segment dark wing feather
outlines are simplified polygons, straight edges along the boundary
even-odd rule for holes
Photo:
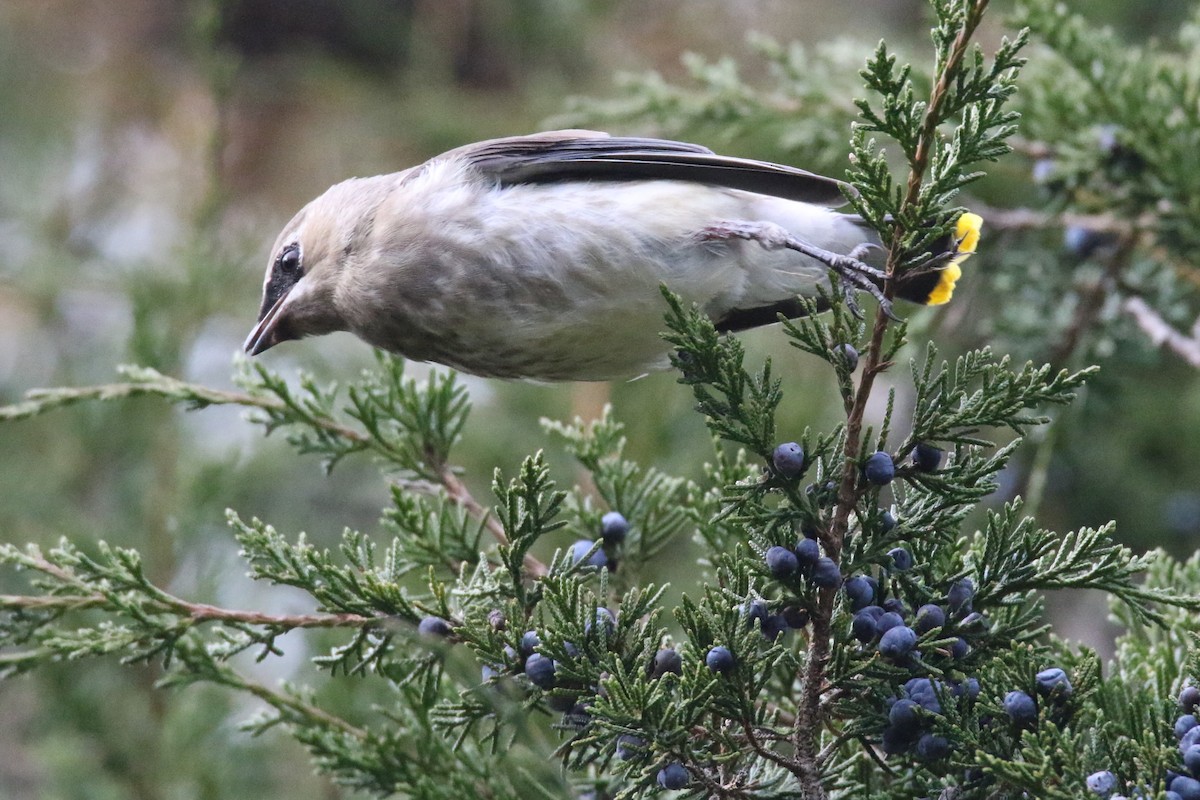
[[[461,148],[446,155],[464,157],[479,171],[501,184],[546,183],[575,180],[633,181],[640,180],[679,180],[737,189],[833,207],[845,204],[846,184],[804,170],[768,162],[721,156],[699,145],[658,139],[609,136],[591,131],[557,131],[544,134],[493,140]]]

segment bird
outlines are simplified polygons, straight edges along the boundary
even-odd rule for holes
[[[806,313],[798,297],[814,298],[833,270],[849,293],[866,290],[885,304],[883,273],[863,260],[881,240],[860,216],[838,211],[852,191],[845,183],[795,167],[720,155],[699,144],[582,130],[561,130],[482,141],[453,149],[405,171],[338,182],[299,211],[278,235],[268,262],[258,320],[243,347],[253,357],[285,341],[347,330],[367,343],[415,361],[434,362],[480,377],[539,381],[597,381],[630,378],[669,366],[670,347],[661,337],[666,309],[661,286],[699,307],[722,333],[733,333]],[[895,281],[894,296],[934,306],[948,301],[961,274],[960,262],[976,250],[981,218],[965,212],[933,266]]]

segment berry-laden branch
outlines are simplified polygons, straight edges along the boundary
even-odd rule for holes
[[[812,627],[793,737],[793,743],[801,769],[799,776],[806,798],[823,800],[827,795],[821,779],[823,765],[819,758],[819,736],[825,725],[822,698],[827,689],[825,675],[831,652],[832,634],[831,625],[837,590],[834,586],[820,589],[811,618]],[[834,513],[827,532],[821,538],[828,556],[835,561],[839,561],[852,514],[860,498],[858,465],[862,448],[864,417],[878,375],[891,365],[885,358],[885,341],[890,319],[881,306],[876,312],[862,374],[847,416],[843,454],[843,467]],[[941,69],[925,109],[910,161],[907,188],[894,219],[911,220],[921,201],[921,192],[930,160],[930,153],[942,140],[937,127],[945,119],[944,107],[949,99],[973,36],[988,6],[988,0],[974,0],[962,15],[960,28],[948,52],[940,61]],[[898,221],[887,243],[885,297],[890,300],[894,295],[895,286],[892,278],[904,262],[908,232]]]

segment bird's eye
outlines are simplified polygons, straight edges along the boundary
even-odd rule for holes
[[[277,270],[283,275],[297,280],[302,275],[301,256],[300,247],[298,243],[292,243],[283,248],[279,255],[276,262]]]

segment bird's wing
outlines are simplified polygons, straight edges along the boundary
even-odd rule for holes
[[[574,180],[678,180],[731,188],[832,207],[844,205],[849,187],[842,182],[797,168],[766,162],[718,155],[700,145],[652,138],[616,137],[594,131],[569,130],[490,140],[449,151],[444,157],[462,157],[484,175],[502,184],[549,183]]]

